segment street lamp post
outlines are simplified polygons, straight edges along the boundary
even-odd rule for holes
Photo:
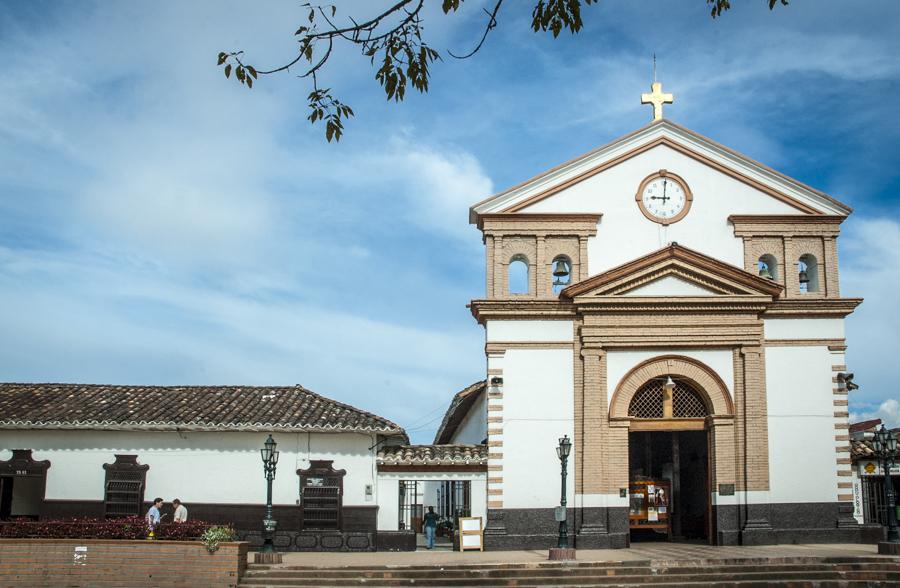
[[[567,503],[566,498],[567,461],[571,450],[571,443],[567,435],[559,440],[559,445],[557,448],[557,453],[561,463],[561,495],[560,506],[558,548],[568,548],[568,544],[566,508]]]
[[[884,482],[887,513],[887,524],[888,528],[887,539],[888,543],[900,543],[900,538],[898,534],[896,510],[896,499],[890,472],[891,467],[897,457],[897,440],[893,433],[883,425],[874,433],[873,444],[874,454],[880,463],[884,474]]]
[[[557,448],[557,454],[561,463],[561,494],[560,505],[556,510],[556,519],[559,523],[559,531],[557,547],[550,549],[550,560],[569,560],[575,558],[575,550],[569,547],[566,504],[567,506],[566,493],[567,461],[571,450],[571,442],[567,435],[559,439],[559,444]]]
[[[275,554],[275,548],[273,539],[277,525],[277,521],[273,518],[272,495],[272,487],[279,455],[279,453],[276,449],[277,444],[270,433],[264,444],[264,446],[260,451],[264,469],[264,474],[267,481],[267,491],[266,516],[263,522],[263,532],[264,542],[260,553]]]

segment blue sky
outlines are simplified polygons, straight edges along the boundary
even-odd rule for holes
[[[464,305],[484,292],[480,233],[466,222],[473,202],[646,124],[651,113],[638,100],[650,83],[650,54],[658,53],[660,80],[677,98],[667,117],[833,195],[856,209],[840,237],[842,295],[867,298],[848,323],[848,362],[862,388],[850,398],[854,418],[881,416],[900,426],[895,358],[900,322],[895,303],[900,286],[900,248],[897,96],[900,92],[900,2],[795,1],[770,13],[762,0],[737,2],[734,10],[713,22],[703,0],[672,2],[605,1],[584,10],[585,31],[555,40],[529,31],[531,2],[508,2],[482,53],[467,61],[448,60],[435,66],[429,94],[387,104],[364,58],[340,51],[321,79],[357,112],[340,144],[330,144],[306,120],[306,83],[289,74],[259,81],[251,92],[224,78],[214,62],[220,50],[243,49],[258,67],[278,63],[294,51],[293,32],[305,15],[298,2],[17,2],[0,4],[0,52],[5,58],[0,94],[0,326],[4,334],[0,358],[3,380],[154,384],[302,384],[312,390],[371,410],[407,426],[414,441],[429,442],[452,393],[483,376],[483,334]],[[481,2],[468,2],[458,15],[427,14],[426,29],[434,48],[463,51],[476,41]]]

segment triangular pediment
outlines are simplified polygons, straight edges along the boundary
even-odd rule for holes
[[[657,148],[669,150],[703,164],[725,176],[750,187],[763,196],[779,201],[777,205],[796,214],[845,216],[853,210],[826,194],[666,119],[652,123],[584,155],[556,167],[474,205],[470,210],[470,222],[477,223],[479,216],[485,214],[541,211],[536,204],[616,166]]]
[[[699,284],[688,276],[682,276],[677,267],[672,266],[663,271],[661,276],[626,291],[622,295],[631,296],[704,296],[723,294],[721,289],[709,284]]]
[[[566,298],[607,296],[662,297],[739,296],[754,296],[779,297],[783,287],[770,280],[764,279],[744,270],[680,245],[674,243],[667,247],[572,285],[563,290],[562,296]]]

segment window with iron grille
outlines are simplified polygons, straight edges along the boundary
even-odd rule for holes
[[[666,414],[670,413],[672,418],[701,418],[709,415],[709,411],[703,396],[688,382],[681,380],[674,380],[675,385],[671,400],[665,397],[664,387],[665,379],[655,379],[644,384],[634,395],[629,406],[628,415],[634,418],[659,419],[666,418]],[[665,410],[670,403],[671,411]]]
[[[105,514],[106,518],[113,518],[142,515],[146,475],[149,465],[138,464],[136,455],[115,455],[115,463],[102,465],[105,471],[104,496]]]
[[[333,469],[333,460],[311,460],[309,469],[298,469],[297,473],[300,478],[300,492],[303,529],[330,530],[341,530],[342,522],[342,510],[343,482],[346,471]]]

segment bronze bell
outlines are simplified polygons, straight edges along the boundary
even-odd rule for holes
[[[799,273],[799,283],[802,284],[808,284],[809,282],[810,281],[806,270],[801,270]]]
[[[759,271],[759,277],[772,280],[773,279],[774,279],[767,266],[763,265]]]
[[[568,285],[569,281],[568,279],[563,279],[569,276],[569,270],[568,265],[565,260],[558,259],[554,261],[553,272],[552,273],[555,278],[553,282],[553,286],[564,286]]]
[[[569,275],[569,269],[566,262],[561,259],[557,259],[554,263],[553,275],[558,278]]]

